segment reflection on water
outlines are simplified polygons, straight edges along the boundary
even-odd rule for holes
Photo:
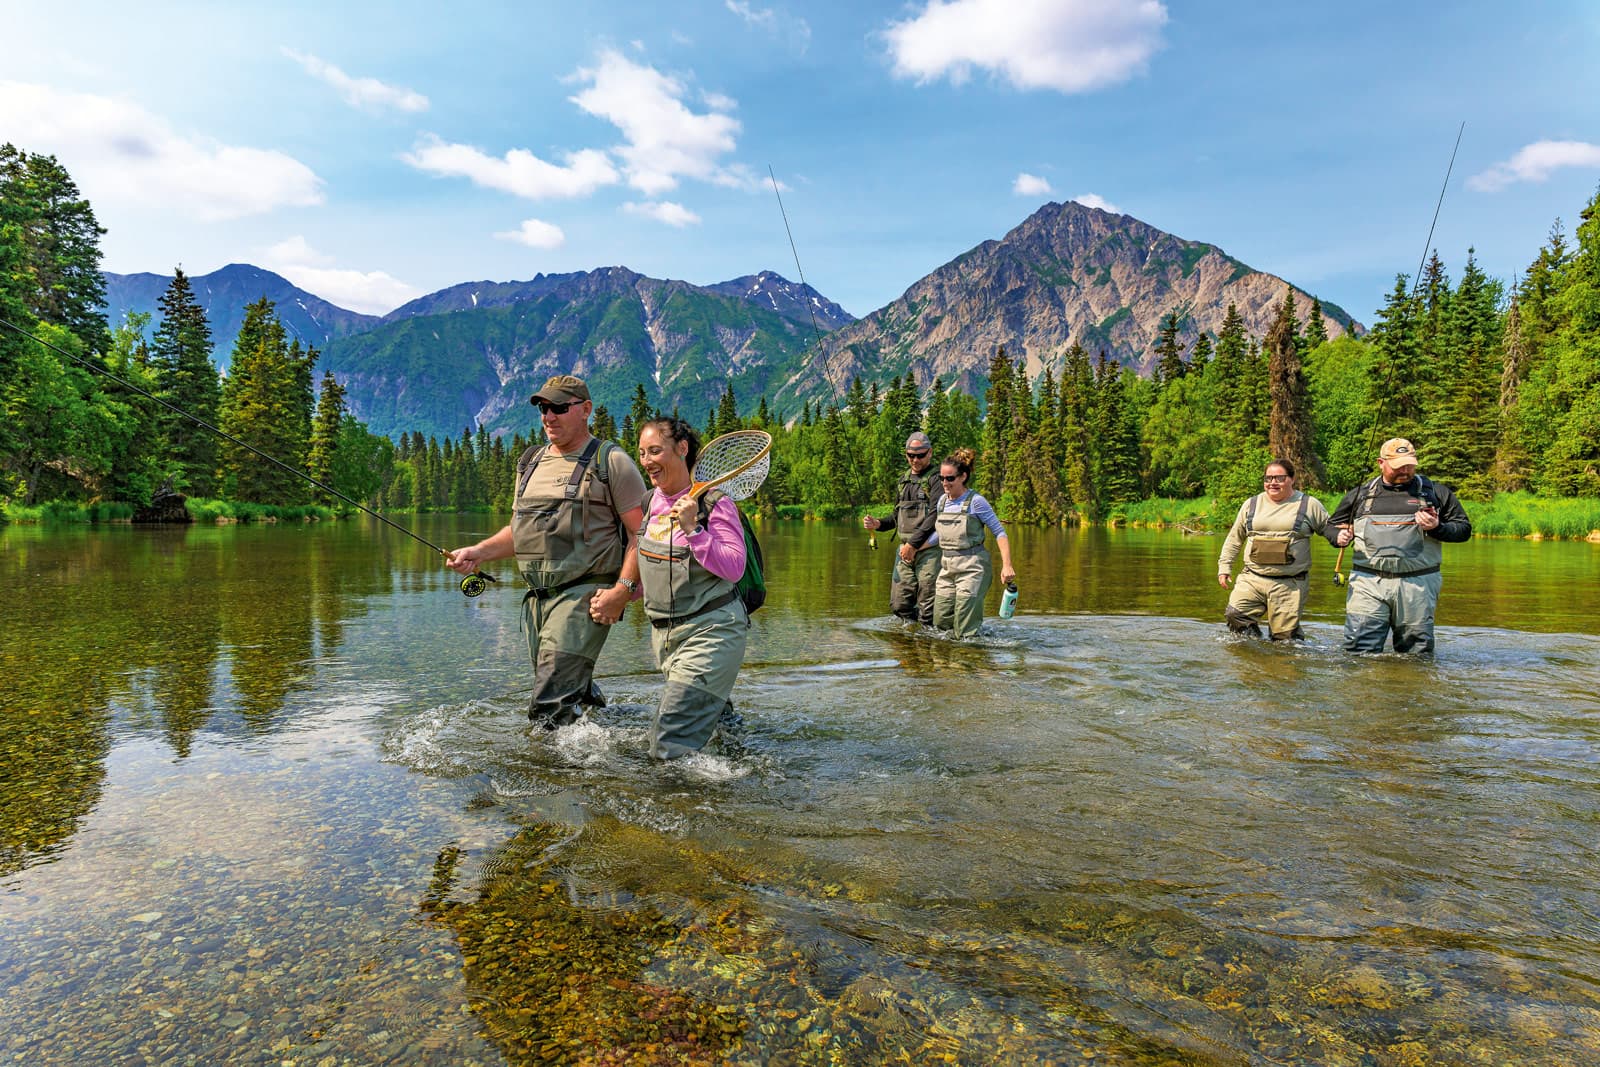
[[[1600,910],[1594,828],[1600,817],[1600,626],[1587,599],[1597,553],[1592,545],[1474,542],[1449,555],[1437,662],[1341,654],[1337,589],[1314,586],[1308,644],[1286,649],[1226,636],[1212,539],[1143,532],[1017,533],[1023,613],[962,644],[884,618],[886,562],[845,525],[764,528],[773,587],[735,696],[745,727],[701,758],[664,768],[647,759],[647,731],[659,684],[637,616],[618,626],[600,665],[609,708],[553,735],[530,732],[514,591],[466,601],[426,552],[350,522],[329,528],[0,533],[6,627],[0,830],[0,1054],[26,1062],[922,1063],[1327,1064],[1584,1063],[1600,1060]],[[442,544],[483,532],[453,517],[423,531]]]

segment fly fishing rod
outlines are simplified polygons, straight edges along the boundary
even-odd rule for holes
[[[769,162],[769,176],[776,197],[800,280],[803,286],[809,287],[805,280],[790,226],[773,169]],[[806,304],[813,330],[813,347],[820,343],[820,333],[816,320],[813,301],[808,298]],[[868,547],[875,550],[878,546],[875,529],[869,531]]]
[[[1414,300],[1420,287],[1423,272],[1432,244],[1432,240],[1455,160],[1464,131],[1465,123],[1464,119],[1458,129],[1458,135],[1447,168],[1418,269],[1413,281],[1413,286],[1409,299]],[[1376,434],[1383,415],[1383,406],[1386,402],[1395,364],[1391,360],[1385,371],[1384,385],[1380,395],[1378,410],[1369,433],[1368,454],[1376,443]],[[1332,580],[1336,586],[1343,586],[1347,581],[1342,573],[1342,563],[1345,547],[1341,546],[1338,551]]]
[[[189,413],[120,376],[104,366],[83,358],[43,339],[4,318],[0,318],[1,325],[74,362],[114,380],[124,387],[153,401],[228,441],[247,450],[371,516],[390,527],[437,552],[448,561],[450,553],[446,550],[306,473],[281,461],[258,448]],[[460,581],[461,592],[469,597],[476,597],[484,593],[488,583],[499,581],[492,575],[477,570]]]

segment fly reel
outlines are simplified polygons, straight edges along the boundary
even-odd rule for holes
[[[460,582],[460,589],[465,596],[472,598],[480,596],[488,587],[488,583],[498,581],[494,576],[478,571],[463,577]]]

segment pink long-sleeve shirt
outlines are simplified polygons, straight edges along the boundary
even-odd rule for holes
[[[711,509],[704,529],[686,538],[673,523],[669,544],[686,544],[694,558],[705,569],[725,580],[736,582],[743,576],[746,559],[744,536],[736,505],[731,498],[721,497]],[[657,522],[665,524],[671,521],[664,516],[688,489],[670,497],[658,489],[651,495],[649,510],[646,520],[647,527],[654,527]]]

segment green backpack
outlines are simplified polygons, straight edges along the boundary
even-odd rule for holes
[[[745,608],[747,615],[751,615],[765,604],[767,589],[764,577],[764,560],[762,550],[751,523],[743,511],[737,508],[744,539],[746,555],[744,572],[735,584],[735,592]],[[699,507],[699,522],[704,527],[708,522],[711,507],[702,496]]]

